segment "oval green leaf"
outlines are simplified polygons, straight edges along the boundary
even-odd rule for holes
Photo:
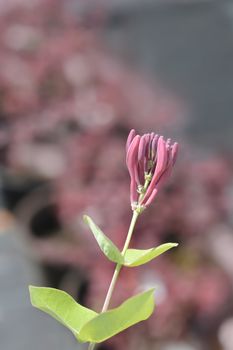
[[[119,250],[109,238],[105,236],[105,235],[101,230],[93,221],[89,216],[85,215],[84,214],[83,220],[84,218],[84,222],[88,225],[94,236],[100,248],[107,258],[112,261],[116,263],[123,264],[124,259],[120,251]]]
[[[154,309],[154,289],[150,289],[150,290],[132,297],[116,308],[105,312],[100,314],[94,318],[84,325],[80,332],[81,339],[85,339],[90,342],[99,343],[119,333],[129,327],[141,321],[145,320],[150,317]]]
[[[31,302],[33,306],[50,315],[69,329],[79,341],[83,341],[79,336],[80,329],[89,321],[98,315],[96,312],[80,305],[68,294],[65,292],[57,289],[51,288],[39,287],[33,286],[29,286],[29,290]]]
[[[148,262],[162,254],[168,250],[179,245],[176,243],[166,243],[154,248],[148,249],[147,250],[129,249],[126,251],[124,261],[124,265],[129,267],[133,267],[142,265]]]

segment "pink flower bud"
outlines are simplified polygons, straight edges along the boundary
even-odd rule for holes
[[[131,178],[130,193],[131,204],[133,209],[138,205],[141,207],[146,207],[151,204],[151,203],[156,196],[160,187],[164,184],[171,173],[177,157],[178,149],[178,143],[171,144],[171,139],[164,140],[163,136],[159,136],[154,133],[148,134],[144,134],[143,136],[135,135],[136,133],[134,129],[130,131],[127,141],[126,148],[126,161]]]
[[[138,152],[138,175],[140,184],[142,185],[144,184],[145,170],[145,166],[144,168],[145,163],[146,145],[146,135],[143,135],[140,139],[139,147]]]
[[[127,139],[126,146],[126,154],[127,154],[129,147],[132,141],[136,134],[136,131],[133,129],[132,129],[129,134]]]
[[[130,193],[131,204],[133,205],[133,203],[137,202],[138,197],[137,188],[137,180],[138,176],[137,169],[138,159],[137,161],[138,155],[138,149],[140,140],[140,136],[138,135],[134,137],[129,145],[126,157],[126,162],[130,175],[131,178]]]

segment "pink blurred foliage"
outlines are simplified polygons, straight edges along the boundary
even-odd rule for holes
[[[1,48],[0,71],[1,112],[12,123],[6,131],[11,139],[10,145],[14,164],[14,142],[27,140],[32,142],[37,137],[52,133],[62,124],[72,121],[78,124],[85,131],[103,132],[111,129],[116,122],[141,128],[150,121],[153,115],[153,121],[159,128],[176,124],[180,108],[179,104],[170,96],[163,93],[159,87],[152,87],[139,76],[113,58],[100,41],[94,30],[86,28],[80,20],[73,16],[67,16],[63,10],[63,1],[36,2],[32,7],[18,7],[1,17],[1,27],[0,44]]]
[[[85,303],[100,309],[113,269],[112,263],[106,261],[82,222],[82,214],[89,214],[118,246],[122,247],[128,226],[131,211],[129,197],[129,181],[124,157],[126,136],[131,126],[143,133],[149,130],[170,133],[182,127],[183,106],[178,99],[133,71],[110,54],[98,35],[98,28],[87,27],[83,19],[64,11],[65,1],[20,1],[12,0],[0,3],[0,45],[1,49],[0,64],[0,152],[3,164],[14,172],[48,180],[53,191],[51,200],[56,203],[57,212],[67,238],[63,241],[52,239],[35,239],[32,243],[35,254],[42,261],[81,267],[91,282]],[[190,318],[201,322],[202,318],[212,319],[221,317],[222,307],[228,303],[231,289],[227,275],[214,261],[203,243],[205,234],[229,216],[229,205],[226,193],[231,181],[232,169],[227,159],[218,156],[202,161],[193,161],[191,156],[180,160],[167,187],[161,192],[153,205],[142,214],[133,238],[132,247],[149,248],[167,241],[177,241],[181,247],[145,267],[124,270],[118,284],[113,303],[116,304],[137,291],[151,285],[158,285],[158,304],[157,311],[151,320],[147,322],[144,329],[150,337],[160,338],[179,337],[188,332]],[[120,347],[122,339],[131,336],[130,332],[111,340]]]

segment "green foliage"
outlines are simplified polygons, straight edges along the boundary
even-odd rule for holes
[[[166,243],[154,248],[148,249],[147,250],[129,249],[126,252],[124,261],[124,265],[129,267],[133,267],[137,266],[142,265],[148,262],[162,254],[168,250],[179,245],[176,243]]]
[[[154,309],[154,289],[150,289],[150,290],[132,297],[116,308],[105,312],[100,314],[85,324],[80,332],[80,337],[90,342],[97,343],[104,341],[117,334],[129,327],[141,321],[145,320],[150,317]]]
[[[94,236],[100,248],[107,258],[112,261],[116,263],[123,264],[124,259],[120,251],[119,250],[109,238],[105,236],[105,235],[101,230],[93,221],[89,216],[85,215],[84,214],[83,220],[84,218],[84,222],[88,225]]]
[[[145,292],[132,297],[127,300],[118,307],[99,314],[79,304],[69,295],[63,291],[52,288],[36,287],[30,285],[29,290],[32,305],[50,315],[69,329],[80,342],[84,342],[99,343],[117,334],[131,326],[139,322],[147,319],[152,313],[154,309],[154,288]],[[108,259],[118,264],[130,267],[138,266],[146,263],[172,248],[177,246],[177,243],[166,243],[154,248],[145,250],[131,249],[127,250],[124,256],[109,238],[108,239],[96,224],[93,221],[90,217],[84,215],[84,220],[91,230],[101,249]]]
[[[131,326],[141,321],[146,319],[152,314],[154,307],[154,289],[145,292],[137,295],[129,299],[118,307],[100,314],[80,305],[69,295],[63,291],[52,288],[30,286],[29,289],[31,301],[33,306],[45,312],[67,327],[73,333],[77,340],[84,342],[89,341],[98,343],[111,337]]]
[[[29,286],[30,297],[32,305],[48,314],[54,318],[68,328],[75,336],[78,340],[82,341],[83,340],[79,337],[79,333],[82,327],[90,320],[98,315],[97,313],[87,308],[82,306],[75,301],[70,295],[63,291],[52,288]]]

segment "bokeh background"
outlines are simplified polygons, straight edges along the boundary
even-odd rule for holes
[[[190,0],[0,0],[0,348],[4,350],[85,349],[85,345],[78,345],[70,333],[48,316],[32,308],[29,302],[28,283],[64,289],[85,305],[100,310],[114,267],[100,252],[93,238],[82,222],[83,212],[91,215],[113,241],[122,248],[130,217],[129,194],[129,178],[125,164],[125,140],[130,129],[135,128],[139,133],[154,131],[177,140],[180,144],[180,156],[171,180],[152,206],[140,218],[132,243],[133,247],[148,248],[167,241],[179,242],[180,246],[145,266],[123,270],[112,303],[115,307],[128,296],[155,285],[157,310],[148,321],[133,327],[100,346],[100,350],[138,349],[145,350],[233,350],[233,344],[233,156],[233,5],[232,1]]]

